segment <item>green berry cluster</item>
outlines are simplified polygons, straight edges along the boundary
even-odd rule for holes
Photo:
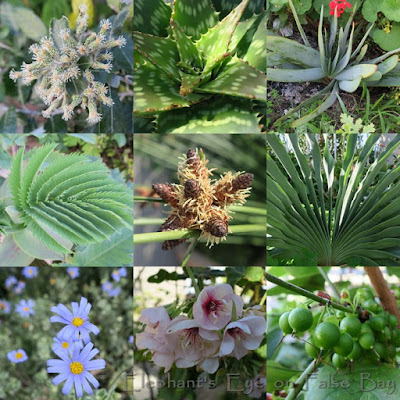
[[[360,288],[356,292],[351,302],[348,290],[343,292],[342,301],[354,309],[354,313],[346,313],[342,311],[335,310],[331,307],[327,306],[321,314],[315,316],[307,307],[298,307],[282,314],[279,320],[279,326],[283,333],[295,335],[309,331],[311,337],[306,340],[305,350],[309,356],[315,359],[331,359],[333,365],[339,369],[348,367],[352,362],[362,359],[377,361],[394,362],[398,347],[400,347],[400,332],[398,328],[399,322],[396,317],[385,311],[381,305],[376,302],[373,292],[368,288]]]

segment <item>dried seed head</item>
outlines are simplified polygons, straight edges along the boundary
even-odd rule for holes
[[[187,157],[186,164],[191,166],[195,169],[196,168],[200,165],[200,158],[196,151],[191,149],[189,149],[186,156]]]
[[[173,186],[168,184],[157,184],[157,183],[152,186],[154,192],[163,200],[170,204],[171,206],[176,207],[178,206],[178,199],[177,195]]]
[[[235,192],[241,189],[246,189],[250,187],[252,183],[254,176],[253,174],[249,173],[244,173],[233,179],[232,184],[232,188],[233,192]]]
[[[205,228],[205,230],[209,232],[212,235],[219,238],[224,237],[227,235],[228,231],[228,222],[221,219],[217,217],[213,217],[206,223]]]
[[[186,198],[194,198],[198,197],[201,191],[200,182],[194,179],[190,179],[186,181],[184,185],[184,194]]]
[[[158,231],[158,232],[162,232],[166,231],[175,230],[182,228],[182,224],[179,218],[175,215],[170,215],[167,219],[160,227]]]

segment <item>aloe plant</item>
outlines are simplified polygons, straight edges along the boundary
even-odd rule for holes
[[[400,252],[400,220],[399,213],[400,205],[398,198],[400,191],[400,167],[396,161],[392,168],[387,168],[388,160],[399,146],[400,135],[395,135],[387,146],[372,163],[368,165],[371,154],[381,136],[370,134],[358,155],[356,149],[358,134],[347,135],[346,151],[342,161],[336,161],[330,151],[330,143],[326,135],[323,155],[321,155],[316,136],[306,135],[307,146],[310,150],[305,152],[300,149],[298,134],[286,134],[287,141],[292,147],[296,162],[291,158],[278,135],[271,134],[266,139],[275,156],[267,153],[267,246],[269,246],[269,265],[274,263],[273,259],[280,257],[286,260],[308,257],[303,263],[308,265],[339,266],[346,264],[399,266]],[[335,181],[335,170],[340,170],[339,179]],[[382,176],[377,179],[379,172]]]
[[[175,0],[172,6],[166,5],[163,0],[137,0],[135,4],[135,21],[134,42],[135,58],[134,109],[137,132],[153,131],[167,133],[259,133],[261,129],[262,107],[266,100],[265,69],[266,13],[263,11],[244,20],[242,17],[246,9],[251,7],[250,0],[244,0],[226,16],[221,21],[210,0]],[[257,1],[256,11],[262,11],[262,2]]]
[[[56,143],[50,143],[25,153],[21,147],[13,160],[10,174],[5,184],[1,186],[0,201],[0,232],[4,237],[0,245],[0,266],[16,266],[27,265],[35,259],[66,260],[67,255],[72,253],[76,245],[86,246],[101,243],[105,249],[110,238],[128,227],[132,232],[132,195],[123,184],[116,181],[111,177],[106,166],[101,161],[93,161],[86,156],[75,153],[65,155],[55,151]]]
[[[374,25],[373,23],[368,26],[360,41],[356,42],[359,31],[352,22],[358,5],[355,5],[344,28],[339,26],[337,12],[331,20],[329,35],[323,25],[323,5],[321,11],[318,32],[318,51],[311,46],[301,25],[291,0],[288,0],[305,45],[296,41],[278,36],[271,32],[267,33],[267,80],[278,82],[311,82],[315,81],[326,83],[326,87],[317,94],[306,100],[283,117],[276,121],[274,125],[311,103],[322,98],[323,102],[313,111],[292,123],[291,127],[295,128],[306,123],[321,114],[332,106],[340,97],[340,90],[351,93],[362,85],[383,87],[400,86],[400,79],[399,48],[371,60],[364,60],[368,47],[366,41]]]

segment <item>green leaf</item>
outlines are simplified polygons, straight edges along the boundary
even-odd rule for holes
[[[252,39],[251,43],[246,54],[243,59],[247,62],[252,66],[262,71],[266,71],[266,53],[265,53],[267,38],[267,30],[266,26],[267,20],[267,15],[266,12],[259,25],[255,34]]]
[[[109,239],[99,243],[85,247],[78,247],[73,257],[67,257],[66,264],[71,266],[94,267],[105,267],[128,266],[133,264],[133,232],[129,229],[125,228],[120,232],[114,233]]]
[[[60,31],[64,29],[70,29],[69,21],[67,17],[64,16],[60,19],[52,19],[50,23],[50,29],[49,27],[50,35],[55,45],[60,51],[62,50],[64,46],[63,41],[60,35]]]
[[[377,29],[373,31],[372,36],[373,40],[383,49],[381,50],[390,51],[400,48],[400,23],[392,23],[391,29],[389,33],[387,33],[383,30]]]
[[[312,68],[321,68],[320,56],[319,52],[316,50],[290,39],[285,38],[278,36],[267,35],[267,49],[274,52],[275,51],[279,53],[284,55],[287,60],[292,61],[305,67]]]
[[[6,236],[0,245],[0,267],[17,267],[28,266],[34,259],[34,258],[21,250],[15,242],[12,236]]]
[[[264,269],[261,267],[246,267],[245,271],[244,272],[243,278],[246,279],[251,282],[262,282],[264,275]]]
[[[29,38],[38,41],[47,34],[47,30],[41,19],[31,10],[25,7],[17,7],[5,2],[0,6],[1,21],[4,25],[14,30],[20,31],[24,34]]]
[[[338,74],[334,76],[335,79],[340,80],[347,80],[349,81],[358,79],[367,78],[372,75],[377,71],[378,67],[377,65],[371,64],[358,64],[360,65],[356,65],[348,67],[344,70]]]
[[[196,90],[205,93],[222,94],[253,99],[262,101],[266,101],[266,81],[265,74],[251,66],[246,62],[235,57],[232,60],[215,79],[201,86]]]
[[[321,67],[316,68],[294,69],[267,68],[267,80],[274,82],[304,82],[317,81],[323,79],[325,76],[325,74]]]
[[[218,23],[218,15],[211,6],[211,0],[174,0],[174,9],[172,15],[172,19],[180,24],[179,25],[187,35],[191,37],[195,40],[199,39],[201,35],[205,33]]]
[[[41,16],[43,21],[46,26],[48,26],[53,18],[59,19],[64,15],[70,15],[70,9],[66,1],[67,0],[59,0],[55,1],[51,0],[46,0],[43,6]]]
[[[397,368],[384,363],[376,364],[368,364],[366,361],[354,363],[353,372],[343,370],[339,370],[337,374],[332,366],[324,366],[318,370],[316,376],[309,380],[309,386],[307,391],[305,391],[305,400],[322,400],[335,399],[339,398],[345,400],[385,400],[399,398],[400,394],[399,373]],[[332,385],[332,377],[335,373],[335,381],[338,385]],[[389,383],[393,386],[390,388],[386,387]]]
[[[168,34],[167,30],[171,16],[171,8],[162,0],[135,0],[134,5],[134,30],[153,35],[166,37]]]
[[[180,80],[179,72],[176,64],[179,62],[179,54],[175,43],[172,39],[153,36],[139,32],[134,32],[133,34],[135,49],[141,56],[148,60],[151,64],[177,82],[181,81]]]
[[[260,133],[261,129],[258,114],[251,111],[251,106],[248,102],[227,100],[223,97],[218,100],[207,102],[207,101],[191,107],[190,110],[184,108],[170,111],[159,115],[157,121],[158,131],[165,133]]]
[[[385,0],[380,3],[381,5],[381,10],[390,21],[393,21],[400,22],[400,0]]]
[[[141,65],[135,72],[134,99],[134,113],[139,115],[154,114],[163,111],[171,110],[177,108],[188,107],[192,104],[201,100],[202,96],[200,95],[191,95],[184,97],[180,95],[178,86],[173,84],[168,77],[158,72],[158,71],[147,65]]]
[[[0,119],[0,132],[3,133],[16,133],[17,131],[17,114],[14,107],[10,107],[2,116]]]
[[[231,13],[220,22],[209,30],[197,41],[196,45],[206,59],[206,64],[204,70],[207,71],[213,69],[218,60],[220,60],[223,55],[227,53],[234,32],[246,7],[250,0],[243,0],[238,7],[234,9]]]
[[[226,15],[230,13],[232,9],[236,7],[240,2],[242,0],[211,0],[217,12],[221,12],[220,18],[224,18]],[[243,19],[252,17],[255,14],[259,14],[265,7],[265,0],[252,0],[247,7],[243,16]],[[287,0],[278,0],[284,2],[282,3],[287,3]]]
[[[64,261],[65,257],[64,253],[58,253],[51,251],[38,240],[27,228],[21,231],[13,234],[14,241],[22,251],[35,259],[46,260],[50,260],[54,261],[59,260]]]
[[[378,2],[374,0],[365,0],[364,5],[363,3],[362,13],[365,19],[369,22],[375,22],[377,19],[377,15],[381,10],[381,6],[382,2]]]
[[[293,4],[295,8],[297,13],[300,15],[302,15],[309,11],[312,5],[312,0],[293,0]]]

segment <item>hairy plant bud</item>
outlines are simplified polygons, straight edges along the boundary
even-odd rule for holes
[[[177,206],[178,204],[178,199],[176,195],[175,191],[172,185],[166,184],[159,184],[155,183],[157,184],[153,184],[152,188],[153,190],[159,197],[172,206]]]
[[[194,179],[190,179],[186,181],[184,185],[184,193],[186,198],[194,198],[198,197],[201,191],[200,182]]]

